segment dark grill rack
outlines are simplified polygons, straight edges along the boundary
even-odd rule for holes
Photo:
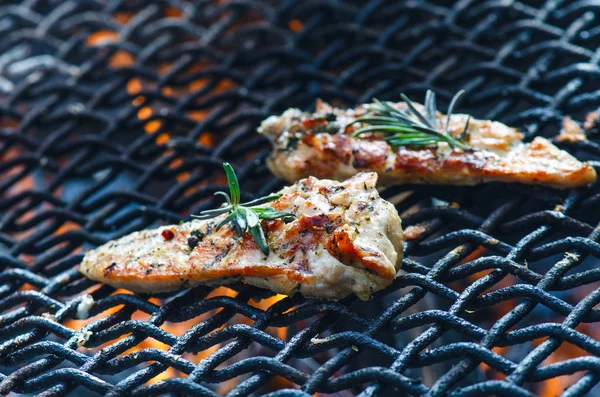
[[[452,396],[491,395],[596,395],[600,371],[600,317],[599,220],[600,192],[597,187],[566,191],[498,184],[474,187],[401,186],[382,193],[396,203],[406,226],[419,225],[425,232],[407,245],[402,277],[372,301],[313,302],[297,296],[276,301],[268,292],[239,285],[219,295],[205,287],[157,298],[131,295],[89,282],[75,271],[84,250],[135,230],[183,218],[215,204],[211,194],[223,188],[222,160],[234,163],[249,199],[282,186],[263,166],[270,145],[253,131],[264,117],[289,107],[311,108],[318,97],[346,107],[372,98],[397,99],[400,90],[418,99],[431,87],[445,100],[462,87],[469,95],[459,110],[520,126],[528,137],[557,135],[565,114],[579,120],[600,106],[599,4],[594,1],[332,1],[235,1],[190,3],[176,0],[157,2],[124,1],[28,1],[0,6],[0,393],[32,393],[45,396],[102,394],[109,395],[246,395],[278,390],[278,396],[312,395],[316,393]],[[589,142],[559,145],[599,168],[598,132],[591,128]],[[92,320],[74,320],[84,313],[89,292],[93,295]]]

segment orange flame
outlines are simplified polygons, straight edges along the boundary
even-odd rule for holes
[[[553,397],[561,395],[564,390],[579,380],[584,375],[583,371],[567,375],[551,378],[539,383],[538,387],[539,389],[538,395],[542,397]],[[569,343],[563,342],[558,349],[548,356],[541,365],[548,365],[554,363],[561,362],[570,359],[580,357],[589,356],[590,354],[586,351],[576,346]]]
[[[296,33],[302,30],[303,28],[303,24],[300,20],[296,19],[292,19],[288,24],[288,28],[293,32]]]

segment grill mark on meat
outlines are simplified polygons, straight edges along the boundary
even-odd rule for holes
[[[340,299],[354,292],[360,299],[368,299],[374,291],[384,288],[393,281],[402,259],[402,231],[400,219],[393,205],[380,198],[375,187],[377,177],[376,173],[362,173],[342,183],[333,181],[309,178],[282,190],[278,200],[262,205],[281,211],[293,211],[297,217],[286,223],[279,219],[262,221],[270,251],[266,258],[250,234],[245,234],[241,237],[227,225],[216,231],[213,226],[228,215],[224,214],[210,221],[200,220],[136,232],[86,253],[79,270],[90,278],[138,292],[165,292],[203,284],[216,285],[228,284],[240,279],[247,283],[285,294],[292,294],[298,291],[311,298]],[[173,230],[174,237],[166,241],[162,236],[162,230]],[[336,241],[345,245],[337,251],[330,245]],[[195,238],[192,249],[189,240]]]
[[[426,183],[470,185],[493,181],[540,184],[558,188],[572,188],[586,185],[596,180],[596,172],[592,166],[559,149],[545,138],[537,137],[530,143],[523,143],[523,135],[517,130],[498,122],[472,119],[469,123],[469,136],[466,143],[473,149],[469,151],[453,149],[445,143],[430,147],[391,147],[376,133],[358,138],[350,136],[358,125],[349,126],[332,133],[303,128],[302,120],[325,117],[319,111],[337,115],[335,125],[346,126],[365,113],[365,106],[360,106],[355,109],[336,109],[327,104],[317,103],[317,114],[303,113],[297,109],[291,109],[278,116],[271,116],[261,124],[259,131],[273,142],[274,150],[267,161],[270,170],[279,177],[292,182],[311,175],[321,178],[343,180],[362,171],[378,172],[382,185],[410,183]],[[460,134],[467,120],[467,115],[455,114],[450,121],[450,134],[455,135]],[[299,141],[293,150],[285,150],[291,131]],[[441,125],[446,125],[446,116],[438,114]],[[400,103],[391,105],[402,109],[406,104]]]

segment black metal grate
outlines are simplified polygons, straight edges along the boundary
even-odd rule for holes
[[[496,184],[472,188],[405,186],[384,191],[403,214],[405,226],[418,225],[423,234],[408,244],[403,276],[372,301],[312,302],[296,297],[276,301],[266,292],[241,286],[212,292],[206,287],[158,298],[129,295],[85,280],[75,270],[84,250],[113,238],[160,222],[174,222],[212,204],[209,198],[223,183],[222,160],[234,162],[247,194],[263,194],[281,186],[263,166],[269,145],[253,131],[262,118],[291,106],[310,108],[317,96],[343,106],[363,102],[374,96],[393,100],[400,90],[419,98],[431,86],[445,99],[460,87],[470,92],[461,110],[522,127],[528,136],[555,136],[566,113],[578,120],[600,105],[599,3],[594,1],[476,1],[251,1],[207,2],[77,1],[19,1],[0,9],[0,391],[46,395],[160,395],[245,395],[285,388],[278,396],[336,392],[345,395],[549,395],[579,396],[591,392],[600,379],[600,297],[599,188],[569,192]],[[600,146],[592,129],[590,142],[561,146],[600,167]],[[93,298],[88,321],[85,311],[90,292]]]

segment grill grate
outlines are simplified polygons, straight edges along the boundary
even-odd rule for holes
[[[31,1],[0,7],[0,174],[0,391],[46,395],[158,395],[162,394],[239,395],[285,389],[279,396],[337,392],[344,395],[459,395],[583,395],[592,391],[600,378],[600,313],[595,306],[600,300],[598,187],[569,192],[496,184],[470,188],[411,186],[391,188],[382,194],[396,203],[406,225],[418,225],[422,235],[408,244],[403,276],[372,301],[312,302],[299,297],[281,299],[263,291],[238,285],[228,289],[199,288],[171,296],[154,297],[136,296],[85,280],[75,270],[83,251],[107,240],[160,222],[173,222],[213,205],[212,193],[223,188],[222,160],[234,163],[247,194],[262,195],[281,186],[263,166],[269,145],[253,131],[262,118],[291,106],[310,108],[317,96],[343,106],[368,101],[372,96],[393,100],[401,90],[416,98],[432,87],[446,100],[461,87],[470,93],[460,109],[522,127],[528,136],[555,136],[565,113],[579,120],[600,105],[598,26],[600,6],[592,1],[370,1],[266,1],[199,2],[195,6],[178,0],[156,2],[126,1]],[[592,129],[590,142],[560,145],[600,166],[600,147]]]

